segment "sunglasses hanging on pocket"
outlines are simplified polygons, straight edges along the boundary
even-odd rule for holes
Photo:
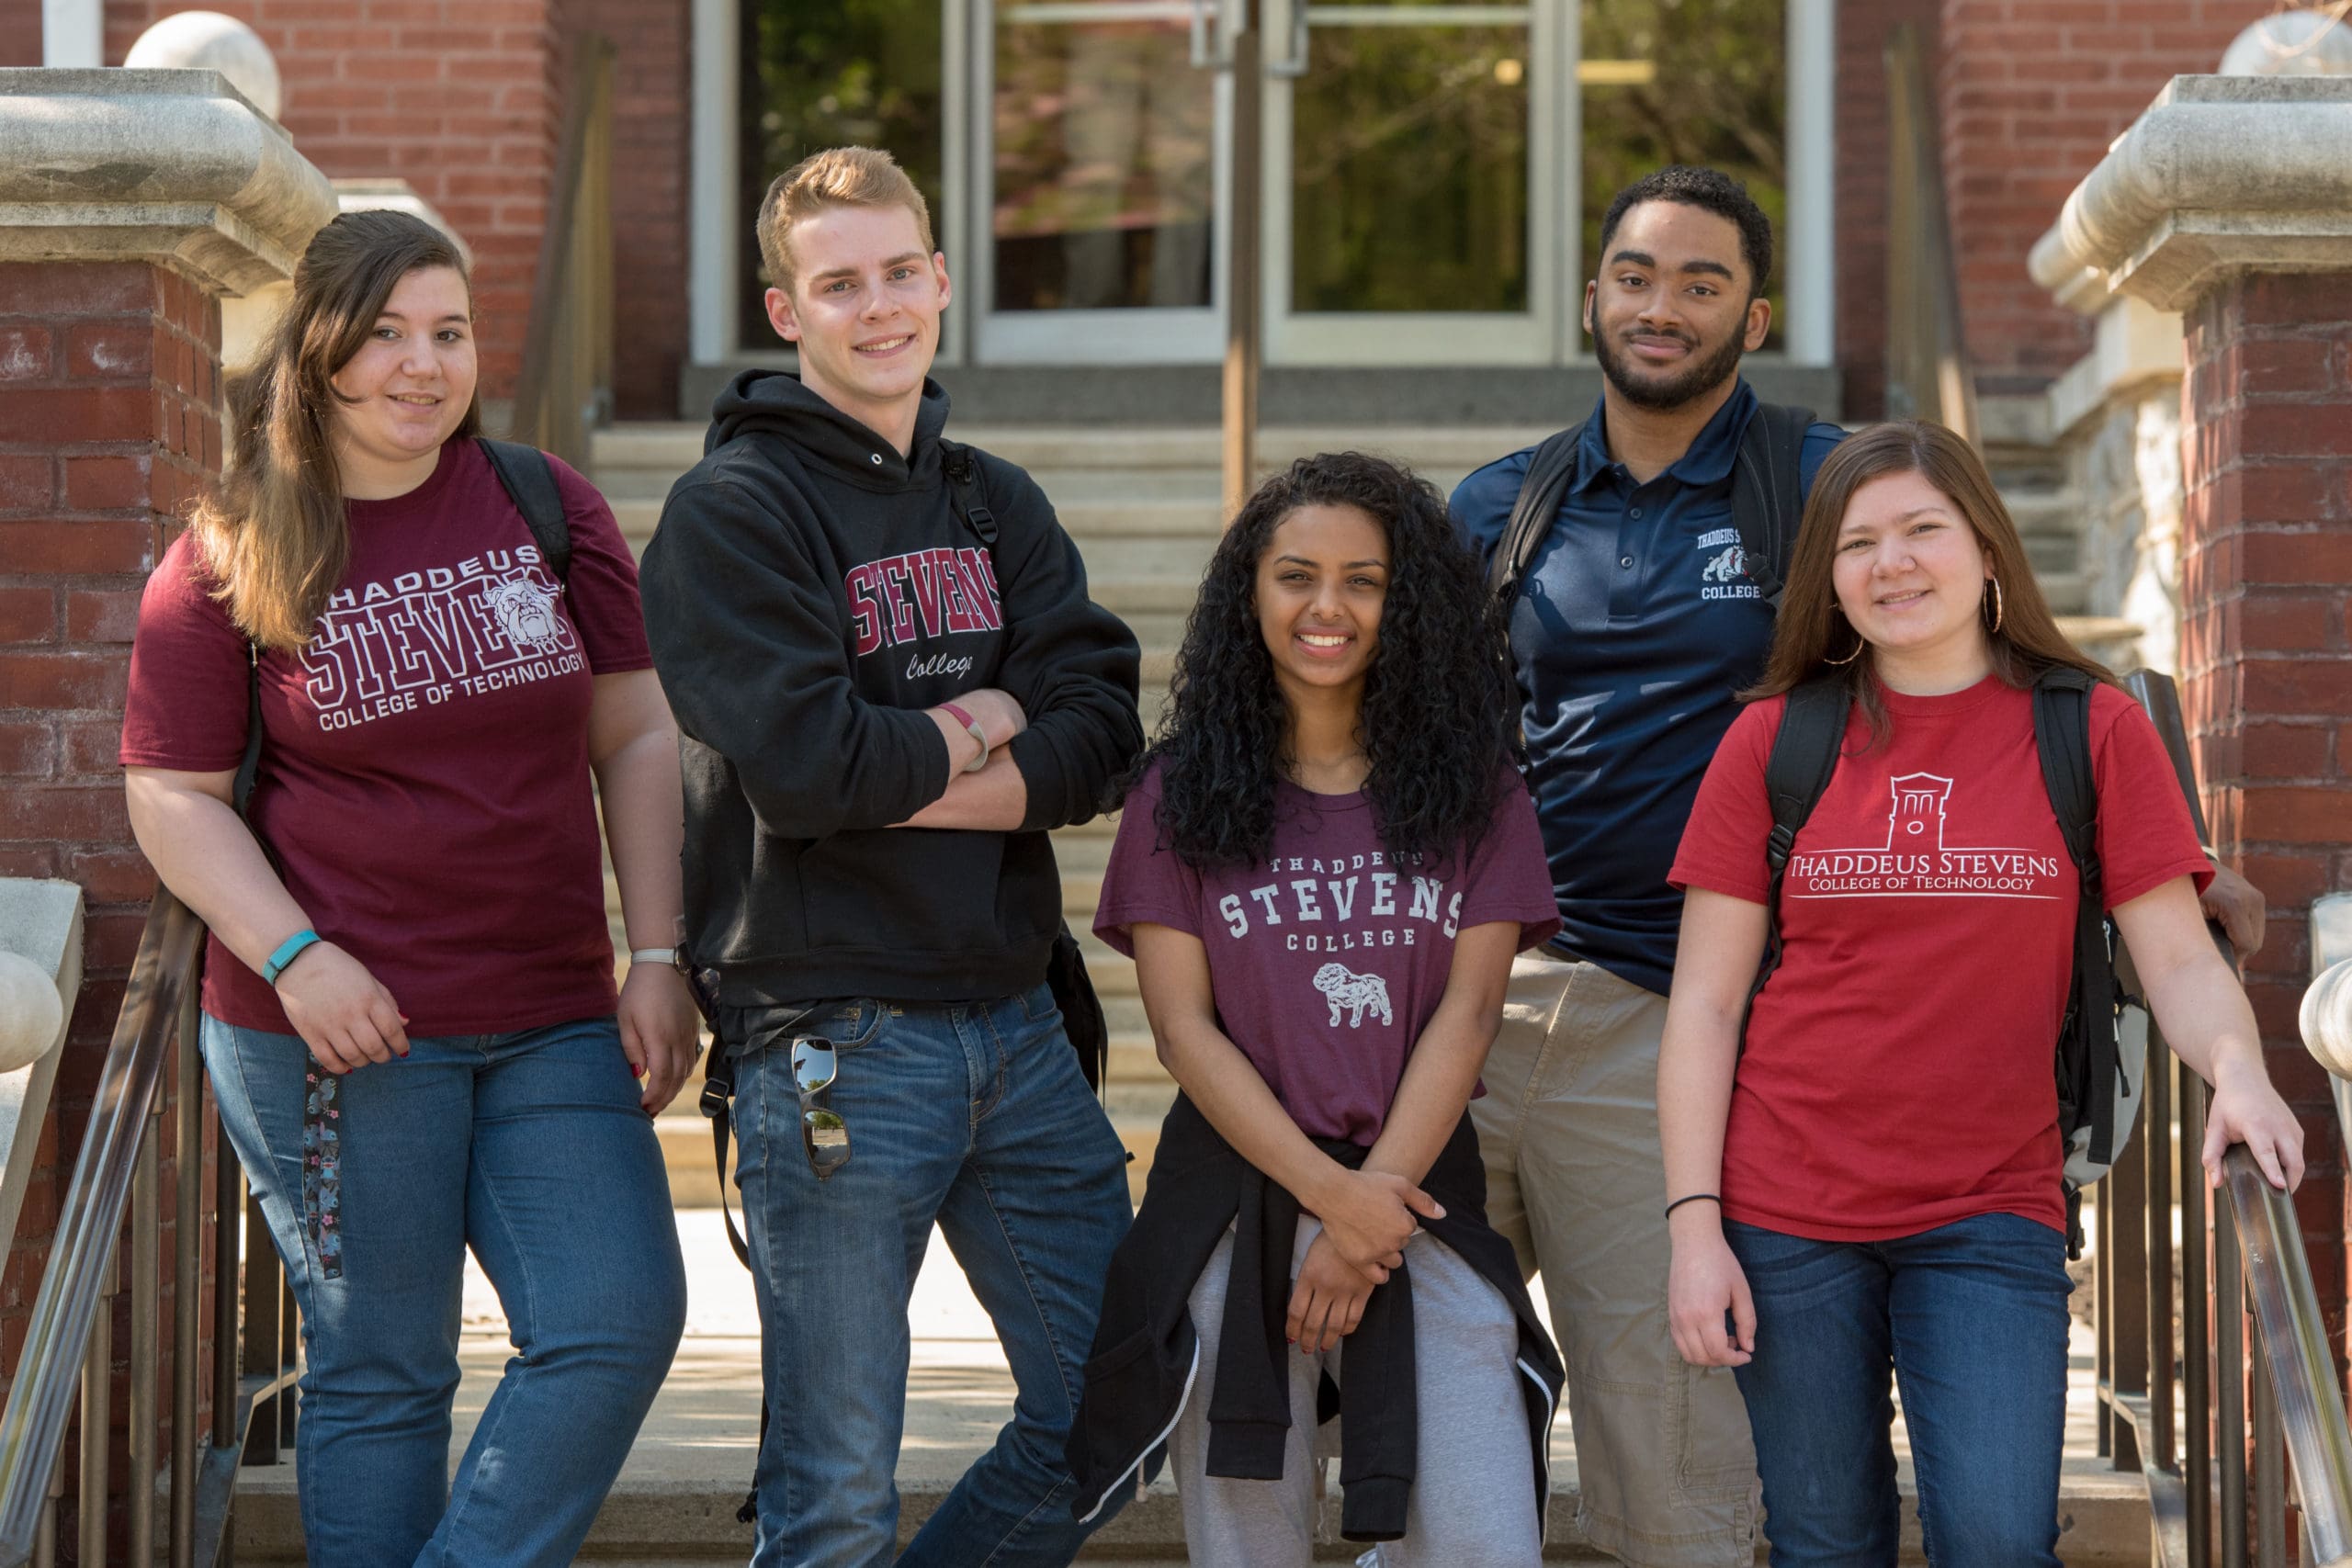
[[[791,1041],[790,1062],[798,1097],[803,1149],[819,1180],[827,1179],[847,1163],[851,1153],[848,1129],[842,1116],[831,1108],[831,1092],[838,1075],[838,1052],[833,1042],[821,1036],[796,1035]]]

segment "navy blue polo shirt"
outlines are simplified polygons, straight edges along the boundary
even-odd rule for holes
[[[1743,380],[1679,461],[1643,486],[1609,456],[1601,405],[1587,419],[1561,515],[1537,551],[1509,617],[1510,640],[1520,680],[1532,787],[1563,926],[1552,947],[1662,995],[1668,989],[1683,900],[1666,879],[1703,773],[1738,708],[1734,694],[1761,675],[1772,627],[1771,611],[1746,573],[1731,504],[1734,462],[1758,400]],[[1475,471],[1451,498],[1456,525],[1485,562],[1498,547],[1533,454],[1530,447]],[[1846,432],[1816,422],[1803,442],[1802,481],[1808,493],[1818,465]]]

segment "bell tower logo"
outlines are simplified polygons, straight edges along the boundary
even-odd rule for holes
[[[1925,773],[1916,773],[1889,779],[1892,801],[1888,848],[1890,851],[1942,849],[1946,808],[1954,780]]]

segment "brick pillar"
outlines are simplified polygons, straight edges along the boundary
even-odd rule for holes
[[[2352,204],[2352,79],[2179,77],[2167,86],[2067,199],[2058,223],[2034,249],[2034,276],[2061,293],[2086,271],[2110,288],[2185,318],[2188,378],[2184,385],[2183,696],[2216,850],[2267,895],[2270,934],[2245,974],[2272,1078],[2304,1121],[2309,1173],[2296,1201],[2318,1294],[2342,1363],[2346,1324],[2346,1178],[2328,1078],[2301,1047],[2295,1012],[2309,977],[2308,910],[2314,897],[2352,887],[2352,238],[2342,215]]]
[[[88,910],[84,970],[34,1178],[0,1281],[0,1371],[14,1379],[26,1329],[155,882],[131,840],[116,753],[139,593],[187,504],[220,468],[220,298],[287,276],[302,243],[336,209],[328,182],[211,72],[0,71],[0,874],[62,878],[81,884]],[[211,1149],[175,1148],[167,1066],[161,1125],[165,1264],[162,1290],[159,1456],[168,1456],[174,1308],[169,1261],[178,1181],[198,1180],[209,1201]],[[121,1499],[154,1479],[130,1475],[126,1421],[131,1336],[126,1287],[114,1316],[116,1435],[109,1489],[119,1543]],[[77,1437],[65,1447],[70,1516]]]
[[[2296,1013],[2311,972],[2306,911],[2318,895],[2352,886],[2352,254],[2339,274],[2237,276],[2204,293],[2186,318],[2188,378],[2184,392],[2188,499],[2184,567],[2184,696],[2217,848],[2268,897],[2270,933],[2245,973],[2272,1077],[2305,1122],[2311,1172],[2297,1198],[2317,1287],[2337,1344],[2344,1344],[2346,1179],[2328,1076],[2302,1048]]]

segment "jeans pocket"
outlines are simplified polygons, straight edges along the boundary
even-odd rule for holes
[[[888,1010],[882,1002],[869,998],[745,1010],[741,1027],[741,1054],[751,1055],[774,1048],[788,1049],[795,1038],[812,1037],[826,1040],[840,1053],[866,1050],[876,1044]]]

